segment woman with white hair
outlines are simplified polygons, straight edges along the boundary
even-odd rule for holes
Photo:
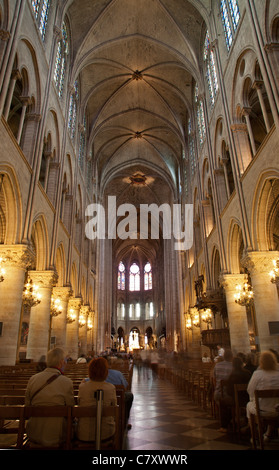
[[[279,376],[278,363],[275,355],[270,351],[261,352],[258,369],[253,374],[248,384],[247,390],[250,400],[247,404],[247,417],[250,424],[250,416],[256,414],[255,390],[276,389],[279,389]],[[278,415],[275,407],[278,403],[278,398],[260,398],[260,408],[262,416],[274,416]],[[272,430],[269,425],[264,437],[266,441],[271,437]]]

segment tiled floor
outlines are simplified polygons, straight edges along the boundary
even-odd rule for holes
[[[134,399],[129,421],[132,425],[132,429],[128,431],[125,448],[129,450],[245,450],[250,448],[248,435],[240,441],[230,435],[225,435],[219,431],[220,425],[214,418],[188,399],[169,382],[153,376],[150,369],[138,370],[135,365],[133,377],[132,388]]]

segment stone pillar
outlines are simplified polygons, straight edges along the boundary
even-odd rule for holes
[[[62,308],[62,312],[57,316],[52,318],[52,329],[51,336],[55,336],[56,340],[56,346],[66,350],[66,337],[67,319],[67,315],[68,305],[69,299],[72,293],[71,288],[67,287],[53,287],[53,296],[56,300],[57,297],[60,300]]]
[[[278,294],[276,286],[270,281],[270,272],[273,268],[273,259],[277,259],[279,256],[279,252],[263,251],[258,252],[250,252],[241,260],[241,264],[246,267],[250,274],[254,296],[254,303],[258,334],[258,339],[260,350],[262,351],[270,349],[278,349],[278,336],[274,336],[270,335],[269,326],[269,322],[279,322],[279,309]]]
[[[85,324],[79,324],[79,341],[80,347],[79,354],[87,354],[87,325],[89,309],[89,306],[81,306],[80,311],[80,317],[82,317],[85,322]]]
[[[68,318],[71,313],[75,316],[75,320],[72,322],[67,322],[66,337],[66,354],[72,357],[75,361],[78,357],[79,350],[78,346],[79,336],[79,313],[81,305],[82,299],[80,298],[70,298],[68,305],[68,313],[67,311]]]
[[[94,312],[91,310],[89,310],[88,320],[87,325],[87,343],[88,351],[93,351],[94,347],[93,340],[94,319]]]
[[[240,305],[235,302],[234,293],[235,295],[237,285],[242,285],[247,280],[247,276],[243,274],[225,274],[220,278],[220,282],[225,290],[227,309],[228,315],[230,336],[231,348],[234,354],[238,352],[246,353],[250,353],[251,349],[249,335],[249,330],[247,316],[245,307]]]
[[[26,270],[31,264],[34,256],[27,246],[23,245],[0,245],[0,256],[3,261],[1,266],[5,268],[4,281],[0,283],[0,322],[2,322],[2,334],[0,337],[0,365],[15,365],[17,358],[18,341],[20,333],[23,289]]]
[[[28,337],[26,358],[37,362],[42,355],[46,355],[49,348],[50,320],[50,312],[52,292],[53,287],[57,281],[57,276],[56,272],[49,270],[51,271],[29,271],[30,277],[34,284],[38,286],[38,290],[42,297],[39,304],[31,308],[30,315],[29,332]]]

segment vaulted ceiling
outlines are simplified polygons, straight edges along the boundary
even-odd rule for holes
[[[157,204],[178,200],[179,190],[179,175],[188,117],[191,112],[194,80],[199,82],[199,63],[207,13],[211,1],[165,0],[76,0],[67,3],[67,14],[69,19],[73,49],[71,76],[72,83],[79,74],[82,105],[82,110],[86,109],[99,195],[116,195],[118,203],[129,202],[135,204],[153,202]],[[139,175],[143,180],[133,180],[134,175]],[[118,249],[123,251],[123,245]]]

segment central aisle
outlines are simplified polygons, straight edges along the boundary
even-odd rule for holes
[[[230,437],[219,432],[220,423],[188,399],[169,382],[153,376],[152,371],[147,368],[138,368],[134,366],[132,389],[134,400],[129,421],[133,427],[127,433],[126,450],[245,450],[251,448],[247,443],[240,444],[232,441]]]

